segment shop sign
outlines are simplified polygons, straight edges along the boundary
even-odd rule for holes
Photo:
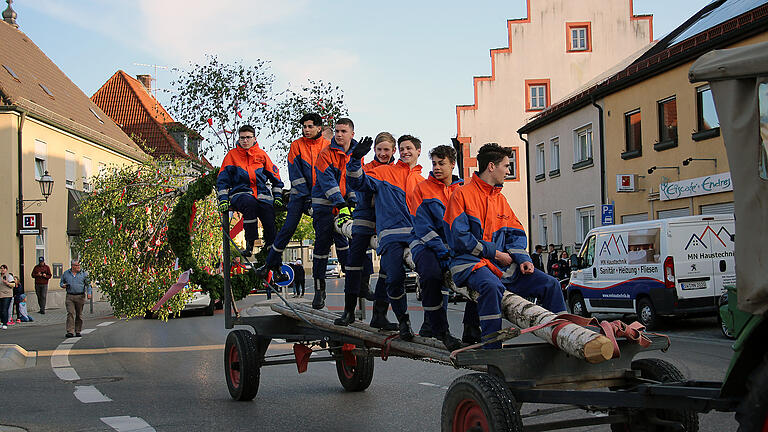
[[[734,190],[730,173],[725,173],[668,183],[661,183],[659,189],[660,191],[659,196],[661,201],[671,200],[683,198],[711,194],[730,191]]]

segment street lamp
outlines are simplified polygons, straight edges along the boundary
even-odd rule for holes
[[[676,169],[679,177],[680,172],[680,168],[676,166],[653,166],[648,169],[648,174],[652,174],[655,170],[660,169]]]
[[[54,181],[47,169],[38,181],[43,199],[24,199],[18,200],[18,207],[21,212],[22,206],[26,203],[30,203],[29,205],[25,205],[23,209],[27,209],[31,203],[47,202],[52,192]]]
[[[690,157],[682,161],[682,165],[684,166],[688,166],[692,161],[710,161],[714,162],[715,170],[717,167],[717,159],[715,158],[694,158]]]

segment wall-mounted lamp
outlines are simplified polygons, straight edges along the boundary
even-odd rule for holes
[[[648,169],[648,174],[652,174],[655,170],[660,169],[673,169],[677,170],[678,177],[680,174],[680,168],[676,166],[653,166]]]
[[[20,211],[27,208],[32,204],[25,205],[25,203],[33,203],[46,202],[52,193],[52,190],[54,182],[53,178],[49,174],[47,169],[38,181],[43,199],[24,199],[17,203],[19,212]]]
[[[717,168],[717,159],[715,158],[690,158],[690,157],[682,161],[682,165],[684,166],[688,166],[691,162],[692,161],[713,161],[715,169]]]

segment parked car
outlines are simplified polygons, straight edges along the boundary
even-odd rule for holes
[[[326,270],[326,278],[332,278],[330,277],[338,278],[342,277],[343,273],[338,258],[329,258],[327,263]]]
[[[196,290],[191,290],[193,297],[186,304],[183,310],[185,311],[202,309],[205,315],[210,316],[214,315],[215,306],[214,302],[208,293],[206,293],[199,289],[194,289]]]

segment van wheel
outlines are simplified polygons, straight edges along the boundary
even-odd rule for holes
[[[646,298],[640,298],[637,302],[637,320],[642,324],[648,329],[652,329],[656,326],[658,319],[655,309],[650,299]]]
[[[569,304],[572,314],[580,316],[589,318],[591,315],[587,310],[585,302],[582,295],[579,293],[574,293],[570,298]]]

